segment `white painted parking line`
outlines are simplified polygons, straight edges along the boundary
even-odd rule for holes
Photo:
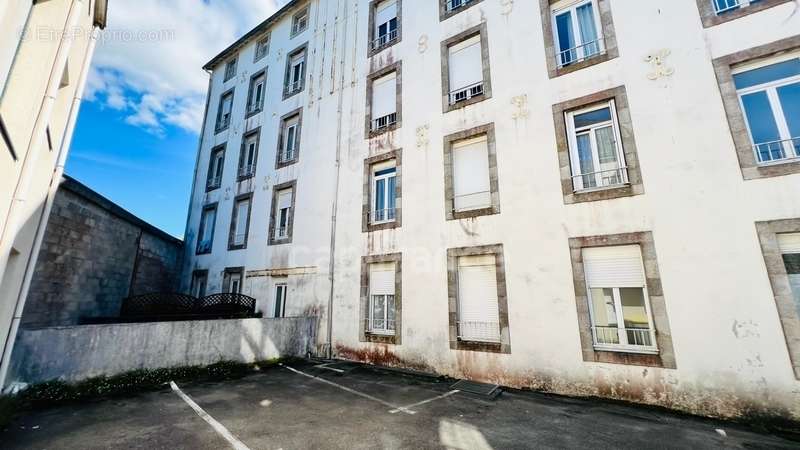
[[[443,399],[450,396],[460,392],[459,390],[454,390],[438,396],[409,405],[392,410],[388,412],[393,414],[402,411],[404,412],[409,411],[413,408],[419,406],[438,400]]]
[[[345,371],[341,369],[331,368],[333,367],[327,367],[329,366],[337,363],[325,363],[327,364],[322,364],[314,366],[315,368],[319,368],[337,372],[338,373],[344,373]]]
[[[304,376],[333,386],[345,391],[382,404],[389,407],[393,410],[397,409],[399,411],[411,415],[415,414],[415,412],[408,410],[402,408],[372,396],[341,385],[325,379],[323,378],[314,376],[285,365],[279,362],[279,365],[293,372]]]
[[[230,443],[233,448],[237,450],[251,450],[235,436],[231,433],[220,423],[207,413],[187,395],[171,380],[170,385],[173,391],[182,399],[205,421],[219,434]]]

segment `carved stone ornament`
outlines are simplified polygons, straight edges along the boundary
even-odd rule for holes
[[[647,55],[644,60],[651,64],[653,70],[647,74],[647,78],[654,81],[664,77],[668,77],[674,74],[675,70],[671,67],[667,67],[665,59],[672,53],[669,49],[662,49]]]

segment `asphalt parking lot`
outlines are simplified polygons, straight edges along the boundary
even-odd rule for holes
[[[0,433],[0,448],[9,449],[243,449],[306,449],[441,448],[456,449],[569,448],[800,448],[800,444],[779,436],[761,433],[745,426],[669,413],[664,411],[613,402],[559,397],[520,391],[506,391],[494,400],[452,389],[453,380],[435,379],[351,364],[321,365],[317,362],[303,361],[267,368],[262,372],[235,381],[166,386],[162,391],[35,412],[18,419]]]

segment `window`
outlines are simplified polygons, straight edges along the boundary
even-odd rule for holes
[[[300,148],[302,111],[298,109],[289,113],[281,118],[281,128],[279,134],[279,138],[276,164],[276,168],[280,168],[292,164],[297,161]]]
[[[480,36],[476,35],[458,44],[452,46],[448,48],[449,66],[449,79],[451,89],[449,93],[449,101],[451,105],[464,101],[483,94],[483,72],[481,58],[481,47]]]
[[[362,206],[363,213],[362,232],[370,232],[400,227],[402,219],[401,214],[401,158],[402,150],[398,149],[380,153],[365,160],[364,165],[363,197]]]
[[[440,21],[445,20],[465,10],[470,7],[475,6],[483,0],[438,0],[439,4]]]
[[[276,318],[280,318],[285,317],[285,312],[286,300],[288,288],[286,282],[282,283],[276,283],[275,286],[273,317]]]
[[[294,15],[292,19],[292,23],[291,36],[293,37],[302,32],[305,31],[308,25],[308,15],[309,11],[307,6]]]
[[[258,113],[263,110],[265,95],[266,97],[266,72],[262,71],[251,78],[248,98],[247,113],[248,117]]]
[[[192,278],[190,290],[190,295],[191,295],[197,298],[201,298],[206,296],[208,274],[208,270],[195,270],[192,275]]]
[[[717,25],[783,4],[795,1],[796,0],[697,0],[698,7],[703,25],[706,28]]]
[[[225,130],[229,127],[231,119],[233,104],[234,92],[231,90],[221,96],[218,110],[216,126],[216,132],[220,132]]]
[[[302,91],[304,87],[304,83],[306,67],[306,60],[307,44],[305,44],[287,55],[287,64],[285,77],[284,98],[285,99]]]
[[[205,206],[202,210],[198,235],[197,247],[196,254],[204,254],[211,253],[213,247],[213,243],[217,209],[217,203]]]
[[[252,194],[245,194],[236,198],[233,205],[229,239],[229,250],[236,250],[246,248],[247,244],[252,203]]]
[[[236,268],[226,268],[224,273],[223,282],[223,293],[242,294],[244,269],[245,268],[240,267]]]
[[[793,296],[796,309],[800,315],[800,233],[782,233],[777,235],[777,238],[779,247],[788,277],[789,283]]]
[[[256,173],[256,169],[260,135],[260,128],[259,128],[243,136],[242,145],[240,152],[238,171],[238,179],[241,180],[253,177]]]
[[[226,63],[224,75],[224,83],[236,76],[237,64],[237,59],[235,58]]]
[[[605,247],[583,248],[582,255],[588,292],[595,348],[617,351],[657,352],[654,330],[652,324],[650,308],[648,301],[640,247],[635,245]]]
[[[271,210],[270,231],[270,245],[279,244],[290,243],[292,239],[294,218],[294,209],[296,197],[296,181],[280,184],[273,187],[273,197]]]
[[[627,171],[619,133],[619,128],[614,99],[600,104],[579,110],[567,112],[566,119],[570,151],[570,157],[573,186],[575,191],[618,186],[628,182]]]
[[[602,30],[599,18],[599,12],[595,0],[583,0],[576,2],[572,0],[564,0],[551,6],[553,13],[553,28],[557,51],[556,55],[558,67],[562,67],[591,58],[600,54],[604,51],[604,46]]]
[[[372,131],[377,131],[396,124],[397,118],[396,104],[397,100],[396,96],[397,74],[394,72],[372,81]]]
[[[270,36],[268,35],[259,40],[256,44],[254,58],[254,62],[257,62],[264,58],[269,52],[270,40]]]
[[[759,0],[709,0],[713,3],[714,10],[717,14],[721,14],[739,9],[748,7],[752,4],[756,3],[757,4]]]
[[[453,186],[454,194],[452,207],[454,211],[460,212],[491,207],[491,194],[489,168],[487,135],[480,136],[453,143]]]
[[[388,163],[376,165],[373,174],[373,190],[372,194],[373,202],[373,206],[370,223],[375,224],[384,223],[394,221],[396,217],[396,169],[393,161]]]
[[[369,313],[368,332],[376,334],[394,334],[395,328],[395,263],[376,263],[370,265],[369,282]]]
[[[795,161],[800,157],[800,55],[795,53],[756,68],[748,67],[733,71],[733,78],[755,155],[758,164],[765,164]]]
[[[225,151],[225,146],[224,144],[211,150],[211,154],[207,176],[206,191],[211,191],[219,188],[221,185],[224,167]]]
[[[371,46],[372,50],[378,50],[393,44],[399,40],[398,0],[384,0],[374,5],[373,16],[374,27],[372,37]]]

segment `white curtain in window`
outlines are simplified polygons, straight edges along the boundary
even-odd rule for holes
[[[287,189],[279,192],[278,197],[278,209],[290,208],[292,203],[292,194],[293,194],[291,189]]]
[[[491,198],[490,187],[487,136],[482,136],[477,138],[458,142],[453,145],[453,169],[454,207],[456,211],[475,209],[491,206]]]
[[[459,334],[462,339],[470,340],[496,342],[500,342],[499,312],[495,260],[495,255],[464,256],[458,259],[458,302]]]
[[[396,112],[396,73],[392,73],[373,81],[372,116],[373,120]]]
[[[388,22],[397,16],[397,5],[396,0],[386,0],[378,5],[376,8],[375,23],[376,31],[379,26]]]
[[[370,280],[369,278],[370,295],[395,295],[395,267],[394,263],[375,263],[370,265]]]
[[[645,287],[645,278],[642,263],[640,246],[635,245],[584,248],[582,252],[586,278],[590,288],[602,288]]]
[[[449,48],[449,79],[451,91],[456,91],[481,82],[483,81],[482,61],[480,35],[476,35],[464,41],[454,45]]]
[[[203,241],[210,242],[212,238],[214,230],[214,225],[216,214],[216,210],[208,210],[203,217],[204,221],[203,228]]]

